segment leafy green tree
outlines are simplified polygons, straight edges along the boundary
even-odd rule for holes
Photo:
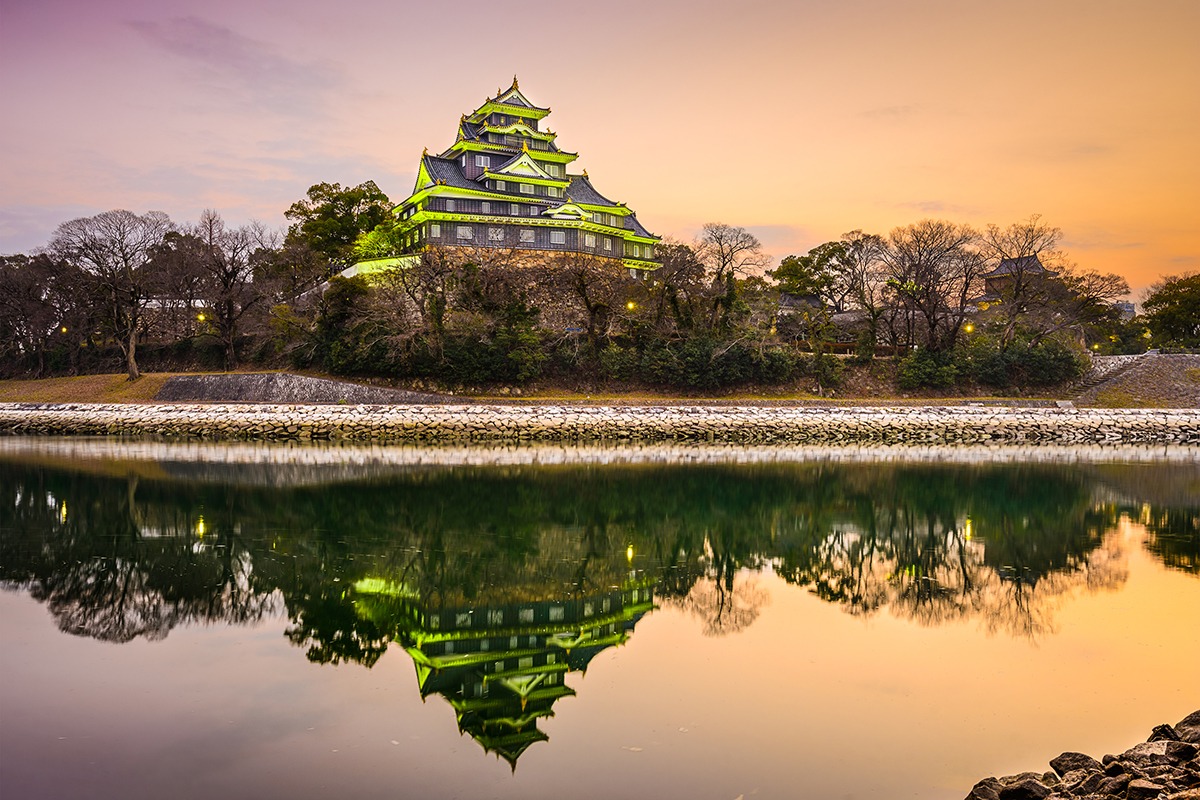
[[[1152,342],[1158,346],[1168,345],[1188,347],[1200,347],[1200,273],[1188,273],[1183,275],[1169,276],[1150,287],[1143,302],[1146,322],[1152,334]]]
[[[346,267],[352,259],[355,242],[363,234],[371,231],[389,219],[392,203],[373,181],[368,181],[357,186],[344,188],[338,183],[320,183],[309,187],[305,198],[292,204],[284,214],[292,223],[288,230],[288,241],[306,243],[312,250],[327,259],[332,272]]]
[[[845,311],[851,296],[851,285],[847,278],[848,244],[844,241],[830,241],[813,248],[804,256],[790,255],[784,258],[776,269],[766,273],[778,283],[780,291],[799,296],[815,296],[834,313]]]

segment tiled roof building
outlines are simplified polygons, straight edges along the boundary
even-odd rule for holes
[[[551,109],[535,106],[521,93],[515,76],[511,86],[459,120],[456,142],[438,156],[423,153],[412,195],[395,208],[404,252],[416,252],[428,246],[489,247],[548,252],[576,252],[617,259],[637,274],[659,267],[655,250],[659,238],[642,226],[631,209],[598,193],[586,173],[570,174],[567,167],[579,156],[559,149],[555,134],[542,126]]]

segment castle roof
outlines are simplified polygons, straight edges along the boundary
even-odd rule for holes
[[[614,201],[610,200],[599,193],[594,187],[586,175],[569,175],[570,183],[567,188],[566,195],[568,199],[577,203],[582,203],[592,205],[613,206],[617,205]]]
[[[988,278],[994,278],[1017,274],[1043,273],[1048,272],[1042,264],[1037,254],[1012,258],[1003,258],[997,267],[981,277]]]
[[[429,155],[425,155],[423,160],[432,180],[459,188],[476,190],[480,189],[480,185],[465,176],[458,161]]]

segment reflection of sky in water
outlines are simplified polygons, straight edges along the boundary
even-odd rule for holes
[[[635,796],[960,797],[982,776],[1036,769],[1063,749],[1113,753],[1200,705],[1193,686],[1200,641],[1179,627],[1200,613],[1195,458],[1127,466],[1087,457],[1078,465],[931,466],[832,462],[748,466],[506,467],[391,472],[320,486],[290,485],[283,474],[238,485],[185,483],[132,454],[73,449],[68,458],[87,473],[25,468],[1,459],[0,569],[27,589],[0,594],[0,708],[0,790],[13,796],[379,796],[598,797]],[[654,586],[654,611],[630,615],[626,632],[588,654],[586,669],[561,672],[568,688],[536,723],[549,740],[524,750],[515,773],[457,728],[454,694],[421,700],[418,645],[435,654],[447,631],[413,615],[444,610],[443,620],[468,619],[467,610],[563,606],[563,599],[598,598],[645,581]],[[406,600],[368,603],[364,578],[389,581]],[[503,649],[504,636],[467,631],[454,634],[453,659],[478,635]],[[119,609],[104,605],[105,587],[142,599]],[[90,574],[43,558],[48,551],[69,555]],[[34,461],[64,459],[51,448]],[[86,636],[62,636],[55,623]]]

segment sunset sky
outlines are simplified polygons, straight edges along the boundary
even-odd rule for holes
[[[1200,3],[1196,0],[963,2],[688,0],[536,4],[286,0],[0,0],[0,253],[25,252],[46,243],[59,222],[115,208],[165,211],[178,222],[193,222],[209,206],[239,225],[252,218],[283,227],[283,211],[315,182],[376,182],[396,203],[410,194],[421,149],[439,152],[452,142],[457,120],[517,75],[531,101],[554,108],[547,122],[601,192],[632,207],[651,232],[687,240],[708,220],[748,227],[777,259],[858,228],[879,234],[925,217],[1004,225],[1037,214],[1064,231],[1064,246],[1081,266],[1125,275],[1137,295],[1160,275],[1200,270]]]

